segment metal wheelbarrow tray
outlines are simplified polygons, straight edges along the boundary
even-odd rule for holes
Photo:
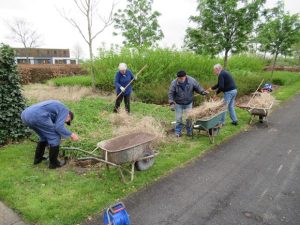
[[[151,142],[157,139],[155,135],[144,132],[140,132],[138,133],[133,133],[125,135],[102,141],[98,143],[96,148],[92,152],[82,150],[78,148],[65,147],[64,150],[77,150],[86,154],[90,156],[81,158],[82,160],[87,159],[94,159],[101,162],[105,163],[107,167],[112,166],[118,167],[120,171],[123,182],[125,179],[122,170],[128,171],[131,175],[131,182],[134,177],[134,169],[141,170],[146,170],[152,166],[154,162],[154,157],[158,155],[159,153],[151,149]],[[131,171],[127,170],[123,167],[121,165],[127,163],[131,163]],[[102,152],[102,156],[95,153],[99,148]]]
[[[250,115],[250,118],[248,123],[250,124],[252,123],[254,118],[257,116],[259,117],[259,121],[262,123],[264,121],[265,121],[267,126],[268,126],[268,120],[267,118],[272,107],[274,102],[272,102],[269,107],[265,108],[251,107],[247,105],[243,104],[239,104],[238,107],[242,109],[244,109],[248,111]]]
[[[206,131],[211,143],[214,143],[214,137],[219,133],[219,129],[221,128],[220,122],[222,117],[226,112],[228,110],[224,110],[208,118],[198,119],[197,118],[193,124],[193,129],[195,129],[199,130],[199,133],[202,130]]]

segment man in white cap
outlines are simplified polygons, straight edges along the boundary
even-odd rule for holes
[[[127,85],[133,80],[135,80],[136,79],[133,74],[128,68],[127,70],[127,65],[124,63],[120,63],[118,69],[119,67],[119,71],[116,73],[114,83],[116,90],[117,96],[119,96],[116,100],[115,105],[114,112],[118,112],[120,105],[124,97],[125,106],[125,111],[126,109],[127,113],[130,113],[130,97],[132,90],[132,85]]]

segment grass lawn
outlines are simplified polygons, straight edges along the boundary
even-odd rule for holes
[[[249,114],[245,111],[237,109],[240,126],[225,125],[215,140],[215,144],[210,144],[208,137],[196,135],[193,139],[184,136],[178,140],[169,136],[164,143],[159,146],[160,155],[156,158],[155,164],[149,170],[142,172],[136,172],[134,181],[128,184],[121,183],[117,169],[107,170],[103,167],[89,169],[79,173],[75,167],[68,166],[55,170],[49,170],[46,162],[36,166],[32,166],[35,144],[29,141],[8,145],[0,149],[0,199],[21,214],[25,221],[33,224],[56,225],[66,225],[77,224],[97,212],[131,193],[140,189],[169,173],[176,168],[189,162],[233,135],[248,127]],[[74,143],[67,140],[61,145],[81,147],[86,150],[92,150],[99,141],[111,138],[113,128],[109,119],[114,104],[95,98],[87,98],[75,103],[65,102],[75,113],[75,119],[70,129],[81,136],[81,142]],[[132,102],[132,115],[140,117],[144,115],[151,116],[168,124],[174,119],[175,115],[166,107],[155,105]],[[282,87],[274,93],[277,99],[285,100],[299,92],[300,88],[300,80],[288,86]]]

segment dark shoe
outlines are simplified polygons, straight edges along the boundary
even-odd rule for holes
[[[237,126],[238,125],[238,121],[233,121],[231,124],[235,126]]]
[[[61,162],[57,159],[59,152],[59,146],[50,146],[49,157],[49,169],[55,169],[63,166],[64,164],[65,166],[65,162]]]
[[[189,137],[192,137],[194,135],[191,133],[187,133],[188,138]]]
[[[46,145],[47,147],[47,142],[38,142],[36,148],[34,160],[34,164],[33,162],[34,165],[41,163],[42,161],[47,159],[47,158],[43,156],[45,151]]]

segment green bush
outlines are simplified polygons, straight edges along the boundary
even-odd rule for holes
[[[48,83],[52,83],[57,86],[83,86],[87,87],[91,86],[91,77],[89,76],[72,76],[68,77],[61,77],[52,79],[48,81]]]
[[[228,64],[228,69],[231,70],[243,70],[247,71],[256,72],[262,71],[265,66],[267,65],[267,61],[260,57],[255,55],[239,54],[238,54],[230,57]]]
[[[12,140],[16,140],[25,136],[26,134],[26,129],[21,120],[20,115],[21,111],[25,108],[25,100],[21,93],[21,89],[20,80],[14,58],[14,50],[7,45],[1,44],[0,47],[0,96],[1,100],[0,105],[0,146],[6,144]]]

